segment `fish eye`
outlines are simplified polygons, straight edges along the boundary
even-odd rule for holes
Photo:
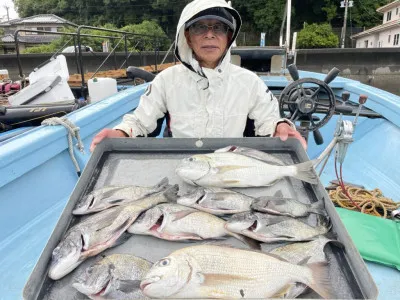
[[[166,258],[164,259],[162,259],[159,263],[160,266],[168,266],[170,262],[170,260]]]
[[[187,160],[191,162],[195,160],[193,157],[191,157]]]

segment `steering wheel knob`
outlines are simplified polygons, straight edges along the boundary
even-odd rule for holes
[[[312,100],[308,98],[303,98],[298,105],[298,108],[301,113],[305,114],[309,114],[315,111],[315,102]]]

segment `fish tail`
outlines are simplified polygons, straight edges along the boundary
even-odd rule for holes
[[[179,188],[178,184],[174,184],[176,185],[171,186],[165,190],[163,194],[167,199],[170,202],[176,202],[178,198],[178,196],[177,194],[179,190]]]
[[[248,237],[244,236],[240,234],[234,233],[227,231],[228,234],[234,237],[243,243],[248,246],[252,249],[257,250],[261,250],[261,247],[260,242]]]
[[[327,214],[325,210],[325,206],[323,201],[317,201],[319,202],[312,203],[309,210],[312,214],[313,213],[321,215],[326,216]]]
[[[315,263],[311,264],[308,264],[308,268],[312,271],[312,282],[308,283],[309,287],[319,294],[322,297],[326,299],[336,299],[335,293],[331,284],[332,280],[330,277],[329,268],[327,267],[327,263]]]
[[[317,184],[319,180],[317,175],[314,169],[313,161],[308,161],[306,162],[294,165],[296,169],[295,174],[292,176],[300,180],[307,182],[311,184]]]
[[[154,186],[155,192],[159,192],[166,189],[168,187],[169,183],[169,179],[166,177],[164,177],[161,181]]]

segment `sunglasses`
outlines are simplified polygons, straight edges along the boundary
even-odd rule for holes
[[[189,31],[191,34],[198,35],[202,35],[206,33],[211,29],[215,35],[226,35],[229,29],[229,27],[225,24],[221,23],[217,23],[212,25],[208,25],[200,23],[195,23],[189,27]]]

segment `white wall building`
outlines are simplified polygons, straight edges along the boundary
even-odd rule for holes
[[[364,31],[355,35],[351,36],[351,38],[356,40],[356,48],[371,48],[394,47],[400,47],[400,43],[399,39],[400,35],[400,0],[397,0],[377,9],[377,12],[383,13],[383,23],[380,25]]]

